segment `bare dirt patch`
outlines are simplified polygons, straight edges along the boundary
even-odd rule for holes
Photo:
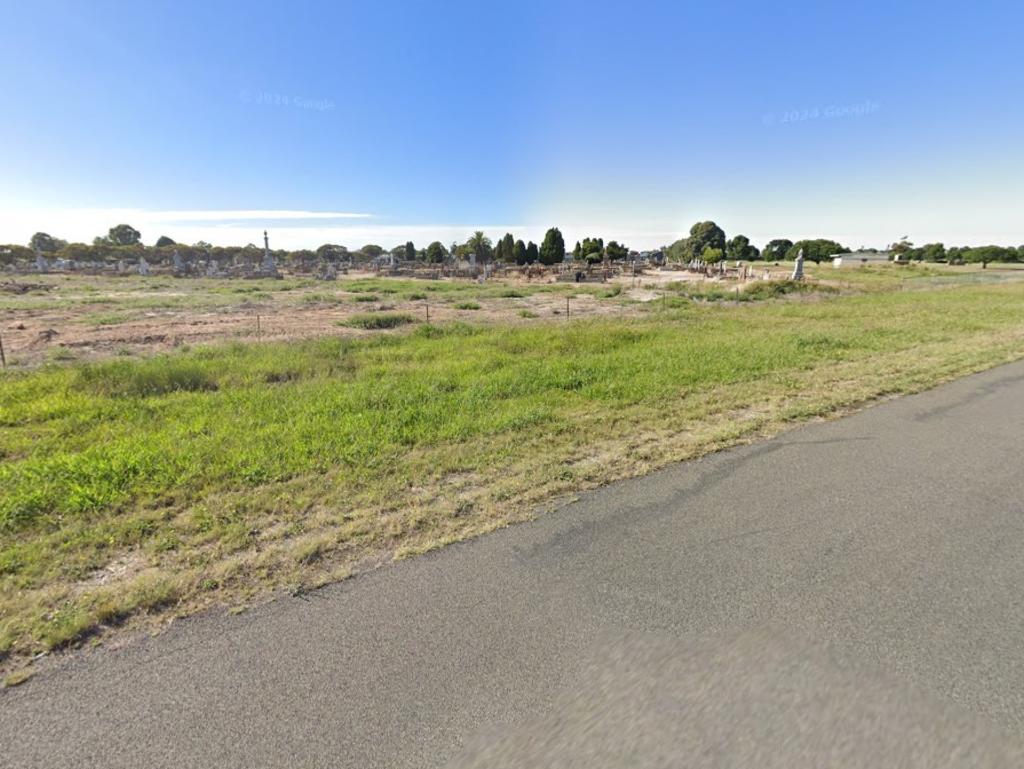
[[[452,321],[521,324],[564,317],[568,309],[569,318],[636,314],[605,286],[591,284],[577,291],[570,285],[494,279],[480,285],[470,281],[389,279],[367,273],[332,282],[297,281],[298,286],[278,281],[153,280],[153,288],[140,284],[132,291],[124,286],[124,279],[89,276],[65,276],[42,295],[0,298],[0,328],[9,362],[16,366],[35,366],[51,360],[90,360],[121,356],[146,356],[178,348],[230,341],[288,341],[328,335],[359,336],[383,332],[348,327],[345,323],[355,315],[377,312],[406,312],[420,321],[441,322]],[[367,302],[358,281],[368,281],[395,287]]]

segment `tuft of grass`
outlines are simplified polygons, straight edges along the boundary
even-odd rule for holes
[[[75,385],[94,395],[109,397],[143,397],[163,395],[176,392],[192,392],[217,390],[216,377],[210,366],[201,361],[184,359],[165,355],[144,361],[110,361],[83,368],[77,372]]]
[[[789,280],[779,281],[761,281],[751,284],[740,294],[748,300],[762,300],[778,298],[793,293],[809,293],[814,292],[830,294],[837,293],[838,289],[833,286]]]
[[[95,326],[108,326],[121,324],[130,320],[130,316],[123,313],[107,313],[105,314],[95,314],[86,316],[83,320],[84,323]]]
[[[540,317],[536,313],[530,310],[526,309],[522,309],[518,311],[518,316],[525,318],[535,318]]]
[[[353,297],[353,301],[363,303],[374,302],[379,301],[379,296],[375,294],[358,294]]]
[[[309,304],[336,304],[341,303],[344,301],[341,297],[334,294],[318,293],[310,293],[301,296],[301,302]]]
[[[466,310],[477,310],[481,309],[481,305],[476,302],[468,301],[464,301],[462,302],[458,302],[453,305],[455,309]]]
[[[388,329],[416,322],[416,318],[408,313],[384,313],[365,314],[353,316],[340,324],[351,327],[371,330]]]

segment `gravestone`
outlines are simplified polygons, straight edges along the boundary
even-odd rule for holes
[[[149,276],[150,272],[150,266],[144,257],[140,257],[140,259],[137,268],[138,274],[141,276]]]
[[[802,247],[798,253],[795,263],[791,279],[795,281],[803,280],[804,276],[804,255]]]
[[[265,246],[264,253],[264,258],[260,270],[260,275],[264,277],[278,277],[278,273],[275,259],[271,253],[269,247],[269,241],[267,231],[264,231],[264,242]]]
[[[49,268],[49,264],[46,258],[39,252],[37,252],[36,259],[36,268],[37,272],[42,273],[48,272]]]

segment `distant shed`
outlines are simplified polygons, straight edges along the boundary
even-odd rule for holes
[[[884,251],[877,252],[871,251],[856,252],[832,255],[832,263],[835,268],[843,268],[882,264],[888,263],[892,261],[892,252]]]

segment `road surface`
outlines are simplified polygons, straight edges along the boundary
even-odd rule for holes
[[[164,634],[120,649],[92,652],[0,694],[0,765],[15,767],[238,767],[589,766],[1021,766],[1024,720],[1024,361],[967,378],[916,396],[885,402],[846,419],[802,426],[777,437],[592,492],[552,515],[297,598],[282,599],[238,616],[209,616],[178,623]]]

